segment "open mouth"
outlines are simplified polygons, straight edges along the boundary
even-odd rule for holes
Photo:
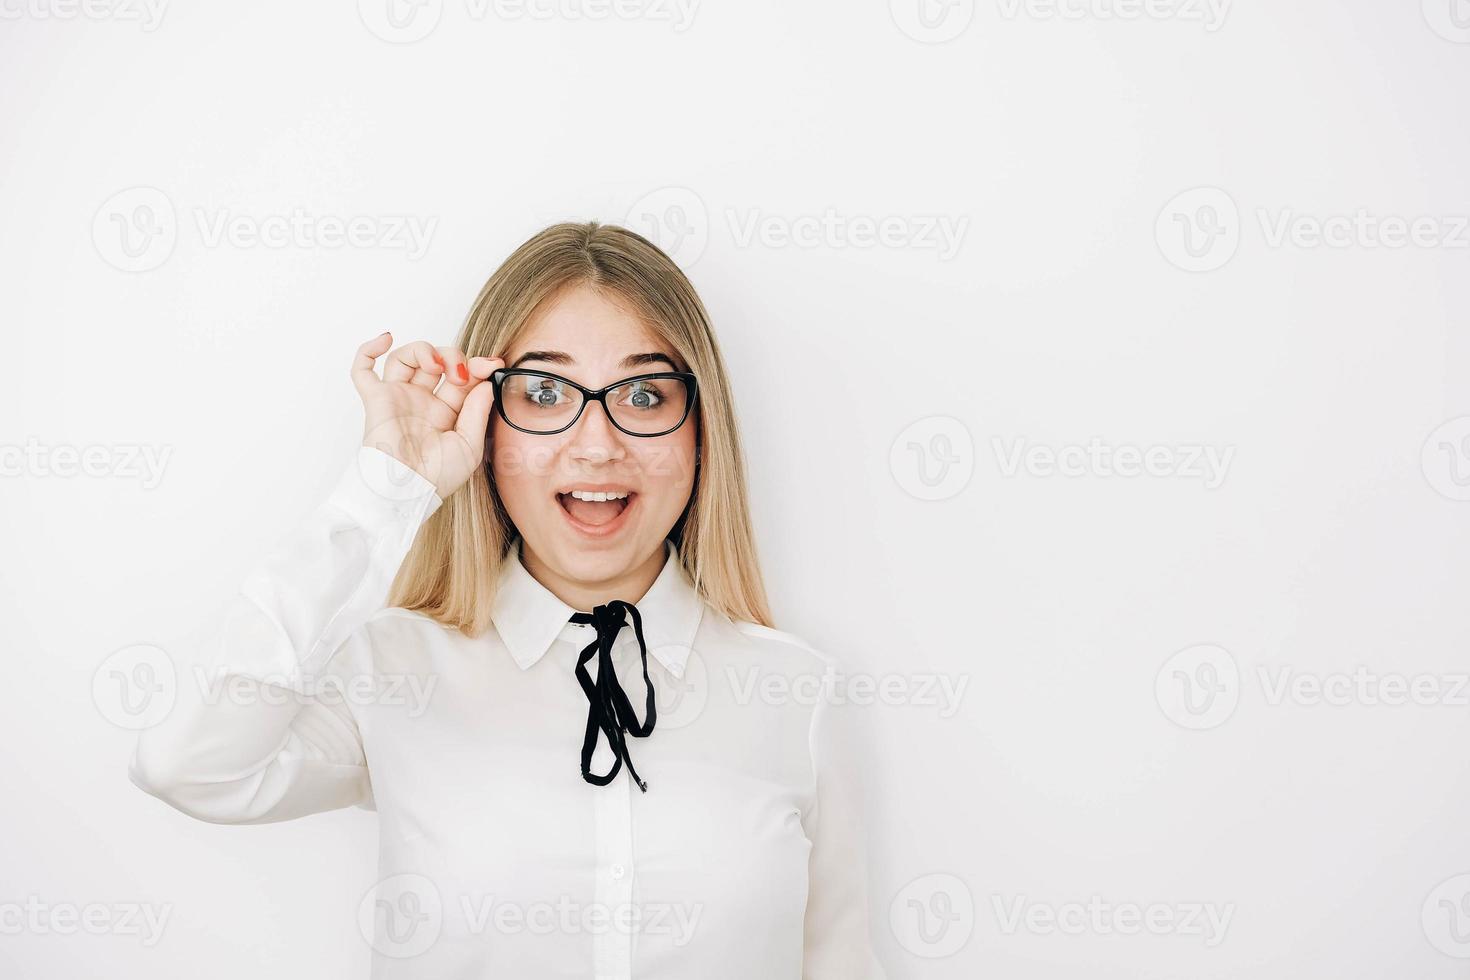
[[[600,494],[560,493],[556,495],[559,505],[573,527],[581,532],[598,536],[611,533],[623,524],[627,512],[635,506],[638,494],[630,492]]]

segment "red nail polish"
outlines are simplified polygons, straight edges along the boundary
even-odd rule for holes
[[[457,364],[457,372],[462,383],[469,381],[469,373],[467,367],[463,363]]]

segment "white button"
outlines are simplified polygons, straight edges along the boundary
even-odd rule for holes
[[[611,867],[610,872],[613,879],[621,879],[625,876],[626,870],[624,866],[620,864],[616,864]]]

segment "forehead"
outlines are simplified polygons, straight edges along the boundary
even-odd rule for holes
[[[631,354],[661,352],[674,356],[672,351],[662,338],[622,304],[586,285],[582,284],[565,290],[545,302],[531,317],[507,353],[507,361],[512,362],[524,352],[552,350],[568,353],[577,366],[589,368],[609,367]]]

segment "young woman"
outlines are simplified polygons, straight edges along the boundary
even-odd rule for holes
[[[359,910],[376,977],[864,978],[882,976],[869,944],[862,838],[853,812],[852,751],[838,734],[831,662],[798,638],[772,628],[750,526],[739,436],[726,371],[705,310],[684,274],[653,244],[623,228],[593,222],[550,226],[517,249],[480,291],[455,348],[416,342],[392,350],[388,333],[361,345],[351,371],[366,414],[364,444],[326,503],[246,584],[220,635],[211,695],[183,698],[165,722],[142,733],[129,772],[136,785],[199,820],[259,824],[357,804],[380,814],[379,884]]]

